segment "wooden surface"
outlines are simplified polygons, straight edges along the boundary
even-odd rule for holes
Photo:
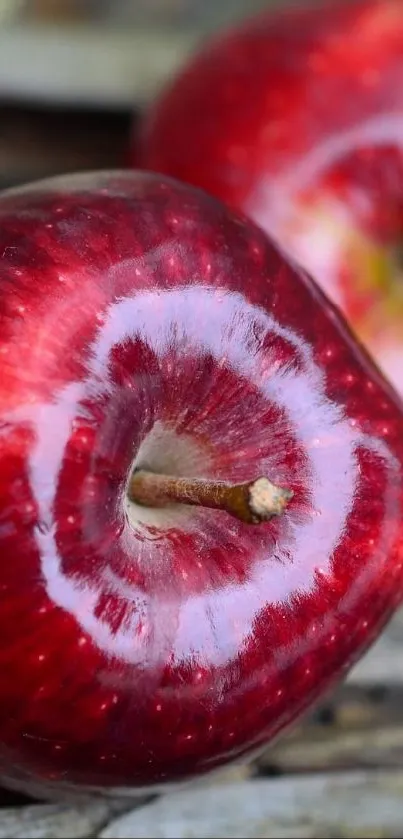
[[[113,0],[81,1],[58,0],[43,2],[8,2],[4,9],[2,26],[1,4],[5,0],[0,0],[0,97],[19,101],[94,106],[113,109],[130,107],[148,101],[164,83],[165,79],[179,68],[189,54],[207,35],[244,15],[249,14],[281,0],[165,0]]]
[[[263,780],[234,783],[162,798],[145,808],[132,812],[113,821],[97,835],[105,839],[118,839],[164,837],[183,839],[194,837],[227,837],[231,839],[237,837],[274,837],[319,837],[350,837],[401,836],[402,824],[403,772],[369,774],[356,772],[341,776],[315,775],[294,780],[283,778],[271,781]]]

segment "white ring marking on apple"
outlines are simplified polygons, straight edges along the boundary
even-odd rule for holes
[[[251,193],[246,203],[246,211],[264,226],[268,216],[276,223],[282,224],[293,208],[296,196],[305,189],[312,186],[319,177],[345,155],[368,144],[380,146],[393,142],[398,148],[403,147],[403,119],[401,113],[391,113],[381,114],[340,131],[334,136],[326,137],[324,141],[303,152],[292,167],[286,164],[284,173],[276,176],[262,177],[257,188]]]
[[[294,561],[292,572],[299,592],[307,589],[307,568],[315,569],[319,565],[329,575],[332,555],[344,531],[347,516],[352,508],[358,477],[356,452],[359,446],[377,453],[389,477],[388,520],[397,521],[395,477],[397,473],[394,457],[384,441],[369,437],[352,428],[339,406],[326,398],[324,375],[314,361],[311,347],[298,335],[277,323],[271,315],[232,292],[225,292],[220,306],[213,306],[216,289],[187,287],[170,291],[144,292],[110,305],[93,347],[91,375],[87,382],[70,384],[59,392],[56,404],[32,408],[38,441],[30,459],[30,480],[43,522],[49,526],[48,533],[37,530],[36,537],[42,560],[42,572],[50,600],[71,614],[98,647],[121,660],[141,664],[147,644],[147,658],[159,656],[163,667],[165,616],[162,602],[155,603],[139,588],[131,585],[127,591],[137,607],[128,623],[115,632],[94,614],[99,595],[98,588],[65,575],[57,548],[52,511],[55,500],[57,482],[77,405],[90,382],[107,377],[108,358],[114,342],[140,334],[155,352],[154,335],[172,340],[171,326],[175,325],[176,335],[192,345],[195,341],[216,358],[225,353],[229,365],[242,371],[270,399],[283,407],[307,450],[310,462],[313,509],[331,511],[332,515],[301,521],[290,516],[290,524],[298,541],[300,578]],[[255,564],[252,579],[248,581],[249,597],[244,598],[244,584],[235,584],[226,592],[206,591],[181,605],[172,648],[176,660],[181,660],[192,647],[192,655],[200,655],[208,637],[213,663],[218,666],[239,651],[239,639],[234,637],[233,650],[229,649],[232,615],[236,612],[241,626],[249,627],[261,606],[261,591],[268,590],[272,601],[284,602],[289,558],[284,556],[284,590],[278,575],[271,575],[272,559],[265,554],[263,544],[261,561]],[[261,363],[269,361],[269,351],[262,355],[251,325],[257,325],[263,333],[272,333],[285,339],[297,350],[304,369],[298,370],[273,364],[273,375],[261,379]],[[320,432],[327,439],[335,429],[339,446],[333,474],[329,475],[320,449],[308,444]],[[380,563],[397,532],[385,519]],[[139,616],[148,615],[151,633],[155,635],[150,648],[150,632],[138,634]],[[221,651],[215,641],[222,631],[226,649]],[[120,585],[120,581],[109,574],[108,584]],[[156,303],[164,294],[164,304],[160,309]],[[40,422],[35,422],[35,410],[40,410]],[[243,318],[235,317],[242,303]],[[47,473],[49,477],[45,487],[43,480]],[[251,597],[251,589],[256,591],[256,598]]]
[[[342,306],[344,301],[340,288],[339,277],[340,252],[346,239],[357,223],[346,205],[327,194],[321,195],[319,204],[307,207],[298,198],[307,189],[311,189],[322,178],[324,173],[349,153],[366,145],[381,146],[392,143],[398,148],[403,148],[403,119],[401,113],[390,112],[376,115],[365,122],[340,130],[336,135],[328,137],[300,153],[292,165],[285,163],[284,172],[271,172],[267,177],[263,176],[245,203],[246,213],[266,230],[269,220],[271,233],[283,243],[285,251],[302,265],[315,277],[326,277],[327,292],[337,304]],[[380,347],[379,351],[383,368],[391,373],[391,364],[388,360],[388,350]],[[320,227],[318,227],[318,215],[320,215]]]

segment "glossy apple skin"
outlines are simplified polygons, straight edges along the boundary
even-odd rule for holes
[[[0,638],[0,775],[4,782],[22,787],[119,791],[182,780],[248,754],[269,741],[342,676],[375,637],[402,597],[403,414],[400,401],[353,337],[345,323],[309,277],[285,258],[256,226],[203,193],[148,173],[98,173],[46,182],[2,195],[0,202]],[[126,484],[134,462],[161,470],[170,460],[184,473],[241,482],[263,473],[296,493],[284,516],[256,527],[244,524],[219,511],[180,508],[156,513],[149,522],[125,502]]]
[[[171,175],[203,188],[243,211],[279,240],[323,286],[327,294],[343,309],[351,325],[402,394],[403,390],[403,309],[401,247],[395,264],[391,263],[386,279],[377,277],[375,249],[400,246],[403,233],[403,3],[399,0],[339,0],[327,3],[318,2],[274,13],[270,10],[213,41],[194,57],[149,110],[132,150],[136,164]]]

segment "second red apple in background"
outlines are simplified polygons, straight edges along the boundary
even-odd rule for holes
[[[403,261],[401,246],[403,231],[403,3],[399,0],[339,1],[265,13],[208,44],[167,88],[145,118],[133,157],[138,165],[172,175],[199,186],[241,208],[281,242],[319,280],[335,302],[341,306],[352,325],[399,390],[403,393]]]

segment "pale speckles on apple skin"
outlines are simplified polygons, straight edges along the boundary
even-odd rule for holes
[[[15,500],[22,491],[25,505],[39,504],[44,527],[28,522],[18,528],[23,547],[0,533],[1,556],[13,559],[0,565],[0,585],[7,585],[7,595],[0,598],[0,631],[7,640],[0,652],[0,747],[21,754],[21,767],[46,768],[55,781],[102,787],[145,785],[203,772],[266,741],[285,726],[361,653],[394,606],[402,576],[395,554],[402,527],[393,514],[402,501],[398,485],[402,477],[401,409],[332,311],[329,315],[309,279],[293,271],[258,231],[207,198],[170,183],[163,190],[156,177],[125,175],[84,179],[79,205],[93,211],[76,214],[76,197],[51,185],[35,198],[40,222],[61,207],[45,252],[37,254],[39,286],[32,277],[24,327],[32,343],[40,339],[43,349],[22,391],[16,322],[7,337],[12,376],[7,394],[0,392],[0,408],[16,426],[28,419],[36,434],[15,438],[15,462],[0,444],[2,507],[16,518],[25,513]],[[135,457],[156,428],[166,429],[154,446],[155,465],[167,456],[167,440],[194,440],[192,465],[224,479],[264,468],[297,491],[284,520],[252,530],[211,511],[186,511],[188,527],[168,526],[140,534],[123,519],[122,498]],[[0,200],[0,243],[13,243],[23,222],[12,197]],[[33,259],[38,227],[32,222],[26,245],[16,253],[21,265]],[[41,739],[20,741],[28,717],[33,734],[64,745],[58,754]],[[176,218],[181,247],[172,272],[172,218]],[[345,492],[347,481],[359,480],[364,499],[360,508],[356,491]],[[69,281],[68,293],[57,281],[61,263]],[[58,334],[42,329],[44,316],[58,325]],[[333,554],[325,544],[325,529],[336,537]],[[74,305],[63,307],[63,294],[72,293]],[[308,522],[314,535],[304,544],[303,533]],[[380,429],[388,424],[392,431],[383,443]],[[355,625],[357,607],[367,627]],[[11,707],[16,720],[13,729],[8,724]],[[346,470],[337,472],[350,449]],[[366,445],[375,436],[378,450]],[[114,259],[120,270],[110,271]]]

